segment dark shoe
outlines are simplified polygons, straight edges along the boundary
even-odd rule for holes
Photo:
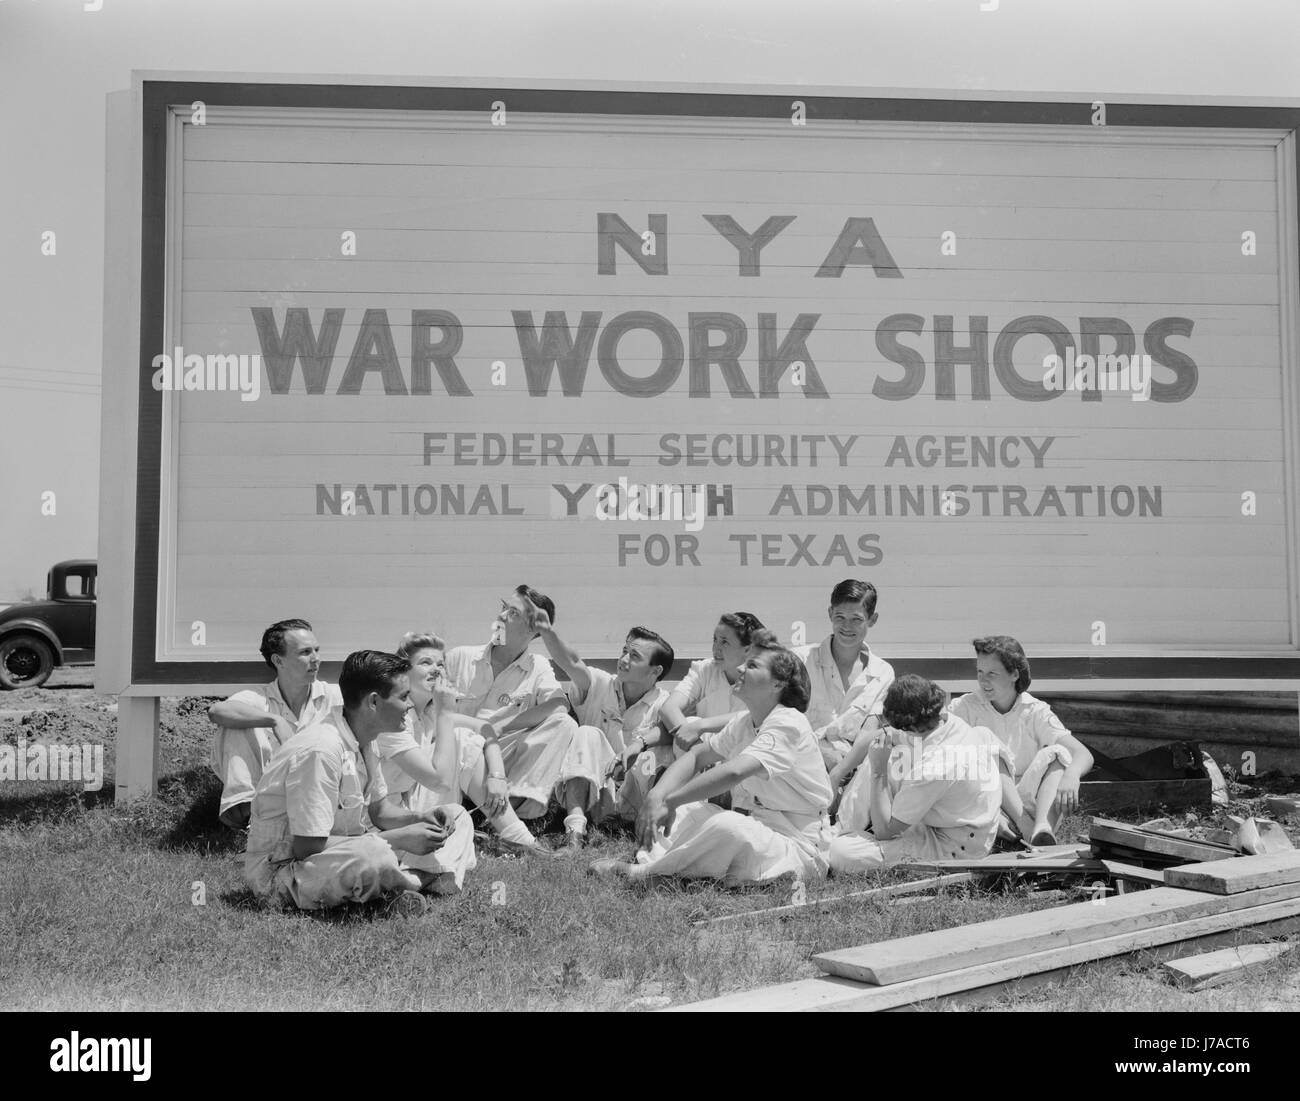
[[[400,917],[415,918],[423,916],[429,909],[429,902],[421,893],[411,890],[405,890],[390,901],[384,911],[386,917]]]

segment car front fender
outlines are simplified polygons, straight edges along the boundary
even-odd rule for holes
[[[63,648],[56,634],[42,620],[27,618],[20,618],[0,623],[0,641],[14,634],[21,634],[31,633],[40,636],[50,644],[54,651],[54,660],[56,667],[64,664]]]

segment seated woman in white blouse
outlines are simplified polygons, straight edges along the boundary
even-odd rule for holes
[[[1063,813],[1078,811],[1080,779],[1093,767],[1093,757],[1054,714],[1049,705],[1026,692],[1031,680],[1029,663],[1021,644],[1011,636],[989,636],[973,640],[979,689],[955,700],[949,710],[970,724],[990,728],[1014,759],[1015,789],[1004,797],[998,835],[1011,840],[1020,835],[1034,845],[1056,844],[1055,827]]]
[[[495,728],[487,721],[455,713],[456,692],[445,676],[443,640],[432,632],[405,635],[396,652],[410,662],[410,696],[413,706],[401,731],[378,735],[375,748],[392,803],[406,810],[422,810],[426,807],[460,803],[466,794],[483,811],[492,830],[503,840],[532,852],[545,853],[509,804],[505,766]],[[475,866],[472,848],[468,868]]]
[[[667,875],[717,879],[729,884],[767,882],[786,875],[803,880],[826,875],[825,836],[831,793],[827,772],[813,732],[803,713],[809,698],[809,680],[802,662],[764,630],[751,636],[752,652],[735,687],[746,711],[732,718],[720,732],[704,735],[692,749],[670,766],[645,800],[636,824],[642,849],[635,864],[603,859],[590,866],[594,874],[638,880]],[[724,810],[706,800],[730,790],[733,810]]]
[[[855,765],[862,759],[870,828],[844,831],[830,844],[828,858],[835,874],[865,871],[913,860],[980,859],[990,852],[996,836],[999,808],[1010,787],[1010,755],[989,729],[971,726],[945,709],[947,695],[937,684],[915,674],[907,674],[895,680],[885,694],[882,718],[885,727],[868,748],[860,738],[846,759]]]
[[[720,731],[732,717],[746,708],[735,692],[741,669],[749,655],[753,633],[763,629],[763,623],[748,611],[722,614],[713,634],[711,659],[693,662],[687,674],[662,706],[660,712],[662,723],[673,737],[677,757],[689,750],[703,734]]]

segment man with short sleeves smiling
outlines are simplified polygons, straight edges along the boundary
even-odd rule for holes
[[[511,797],[520,818],[542,817],[552,797],[565,793],[566,763],[578,727],[568,712],[568,701],[547,658],[528,650],[539,634],[535,618],[537,608],[545,612],[548,623],[555,622],[555,604],[550,598],[523,584],[500,602],[491,640],[485,645],[455,647],[446,653],[446,674],[458,693],[457,712],[491,722],[498,734]],[[566,828],[571,832],[586,832],[585,791],[589,784],[574,785],[577,806],[567,806]]]

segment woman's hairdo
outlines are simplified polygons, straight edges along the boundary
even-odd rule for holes
[[[403,658],[411,659],[416,652],[423,649],[433,649],[445,652],[446,646],[442,638],[432,631],[423,632],[409,632],[404,636],[394,652]]]
[[[742,646],[747,646],[751,645],[754,632],[765,629],[763,623],[753,613],[742,612],[725,613],[720,617],[719,622],[734,632],[737,636]]]
[[[934,728],[947,702],[947,693],[934,682],[915,674],[905,674],[895,680],[886,693],[883,706],[883,719],[886,724],[898,730],[922,734],[927,733]]]
[[[761,627],[753,633],[750,644],[756,658],[761,653],[767,656],[770,672],[773,678],[784,686],[778,701],[781,706],[790,707],[801,712],[806,712],[811,694],[810,679],[803,662],[792,652],[781,645],[773,632]]]
[[[1017,640],[1010,636],[985,636],[972,641],[976,654],[997,656],[1004,669],[1009,673],[1016,674],[1015,686],[1017,693],[1025,692],[1031,683],[1030,665],[1023,648]]]

